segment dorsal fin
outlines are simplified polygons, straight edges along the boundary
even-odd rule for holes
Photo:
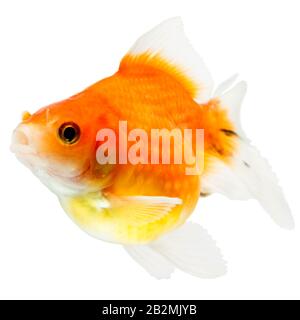
[[[145,64],[159,69],[166,72],[176,78],[188,91],[192,97],[199,102],[207,102],[211,96],[213,82],[209,72],[202,60],[190,44],[184,33],[183,26],[180,18],[172,18],[160,24],[139,38],[121,62],[120,67],[121,71],[129,68],[133,65],[140,64]]]

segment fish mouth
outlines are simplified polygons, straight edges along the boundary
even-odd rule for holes
[[[22,131],[18,129],[14,131],[10,147],[10,151],[14,154],[19,161],[27,167],[32,170],[36,167],[43,167],[42,164],[43,164],[39,157],[39,156],[34,147],[29,144],[29,142],[28,138],[24,135]]]
[[[41,168],[45,167],[42,162],[39,158],[38,154],[36,153],[34,149],[28,146],[18,145],[11,145],[10,147],[10,151],[14,154],[19,161],[31,170],[33,170],[38,167]]]
[[[14,131],[12,135],[11,143],[10,147],[10,151],[18,156],[33,156],[37,155],[35,149],[32,145],[30,139],[30,130],[27,126],[20,124]]]

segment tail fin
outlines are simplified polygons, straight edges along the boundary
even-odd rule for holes
[[[189,222],[177,229],[167,234],[148,245],[129,245],[124,247],[131,257],[153,276],[159,279],[169,278],[176,267],[187,273],[200,278],[215,278],[226,274],[226,265],[223,259],[220,251],[216,246],[215,242],[203,228],[197,224]]]
[[[213,171],[204,175],[202,179],[203,193],[209,193],[218,192],[223,194],[232,199],[249,199],[253,198],[257,200],[275,222],[280,226],[287,229],[291,229],[295,226],[289,207],[279,186],[276,177],[268,163],[259,153],[257,149],[251,145],[242,128],[240,121],[240,108],[246,92],[246,82],[240,82],[234,87],[220,97],[221,106],[228,110],[228,114],[235,127],[237,135],[231,138],[237,139],[237,151],[229,165],[216,158],[212,160],[212,165]]]

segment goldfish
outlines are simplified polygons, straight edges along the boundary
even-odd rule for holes
[[[65,212],[85,232],[98,239],[123,246],[130,256],[151,275],[159,279],[169,278],[176,268],[196,277],[213,278],[226,274],[226,264],[220,250],[210,235],[199,224],[187,221],[193,212],[200,198],[215,193],[220,193],[231,199],[241,200],[256,199],[274,221],[283,228],[292,229],[294,224],[291,212],[275,176],[268,163],[251,143],[243,130],[240,119],[240,108],[246,92],[246,84],[243,80],[237,83],[235,75],[215,88],[211,75],[204,63],[188,41],[180,18],[171,18],[157,26],[138,39],[121,61],[116,73],[95,83],[71,97],[44,107],[32,114],[24,112],[21,122],[13,132],[11,147],[17,158],[55,194]],[[163,140],[170,149],[168,153],[162,155]],[[153,135],[153,130],[157,133],[155,143],[149,142]],[[180,161],[184,152],[185,161]]]

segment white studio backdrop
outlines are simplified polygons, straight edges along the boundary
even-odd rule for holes
[[[300,1],[240,1],[236,0],[174,1],[21,1],[9,0],[0,2],[0,106],[1,110],[0,157],[1,161],[0,190],[0,298],[18,298],[149,299],[189,299],[300,298],[299,162],[300,74],[299,14]],[[231,201],[219,195],[214,195],[200,201],[191,219],[202,224],[217,241],[228,263],[228,275],[214,280],[204,280],[176,271],[170,280],[158,281],[151,277],[125,253],[121,247],[96,240],[83,233],[64,213],[57,200],[9,151],[11,133],[24,110],[34,111],[43,106],[70,96],[96,81],[115,72],[121,58],[138,36],[165,19],[173,16],[181,16],[189,39],[206,62],[217,84],[237,71],[247,82],[249,89],[242,108],[242,121],[246,132],[253,142],[269,160],[278,176],[295,218],[296,230],[287,232],[277,227],[255,201]]]

